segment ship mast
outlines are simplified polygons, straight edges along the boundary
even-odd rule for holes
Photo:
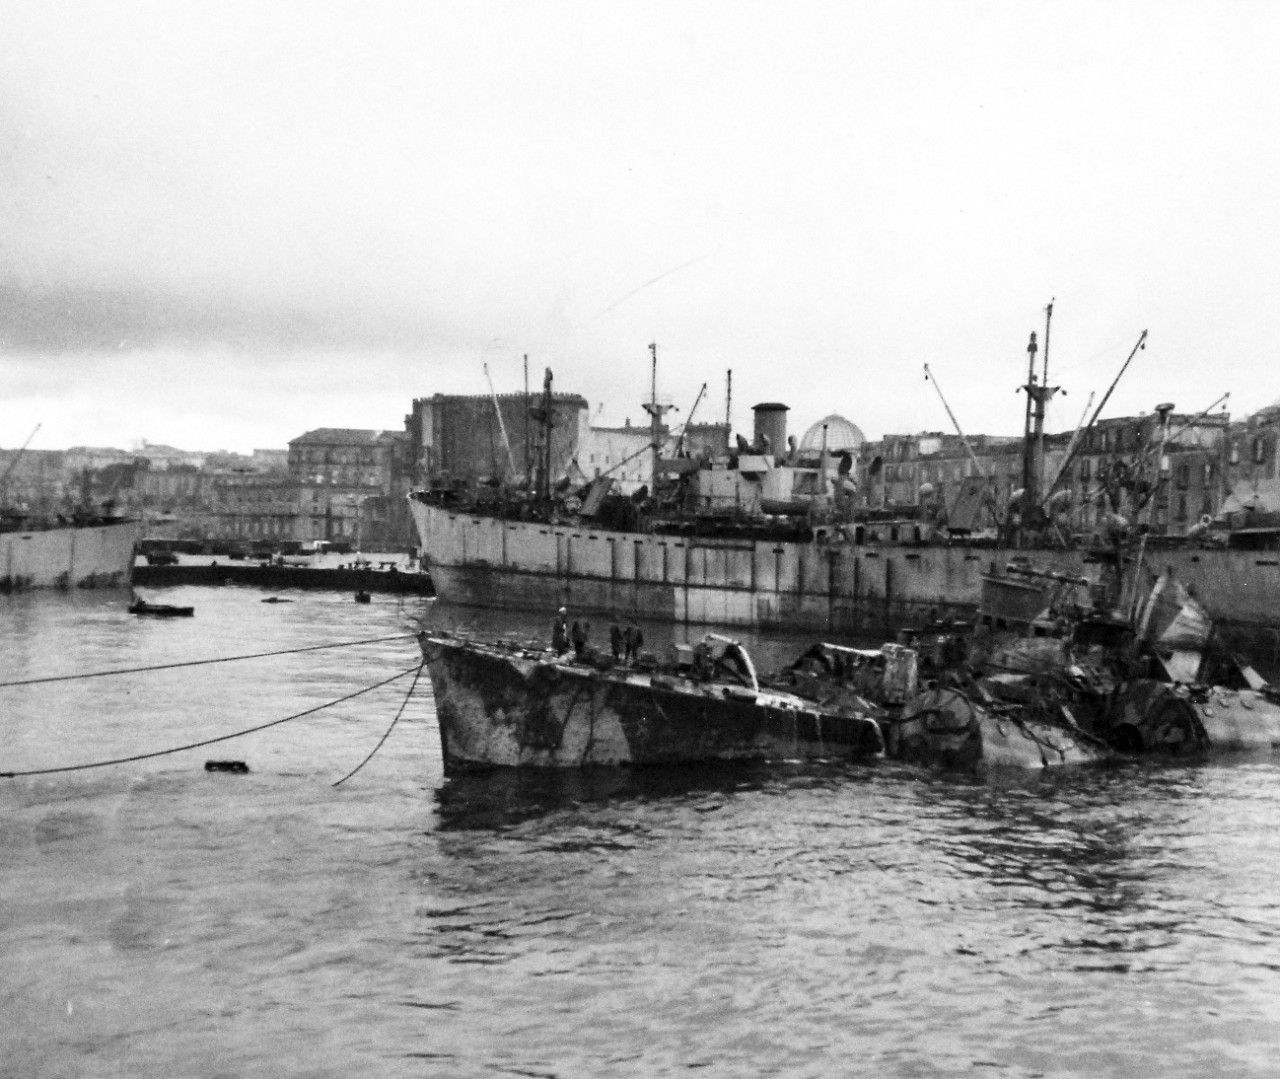
[[[1038,350],[1036,334],[1032,331],[1027,349],[1029,360],[1027,383],[1022,387],[1027,395],[1024,429],[1022,483],[1022,494],[1019,510],[1018,540],[1020,546],[1027,540],[1029,531],[1039,525],[1041,517],[1038,492],[1043,483],[1045,410],[1047,402],[1060,388],[1048,386],[1048,336],[1053,304],[1052,300],[1046,309],[1045,353],[1042,381],[1036,381],[1035,361]]]
[[[529,385],[528,354],[523,355],[524,395],[524,455],[523,460],[525,475],[525,484],[526,496],[531,495],[534,470],[531,463],[530,432],[529,423],[531,408]]]
[[[651,343],[649,347],[651,354],[651,394],[650,401],[642,406],[651,416],[651,446],[653,457],[651,493],[656,495],[661,468],[661,453],[662,445],[660,437],[662,415],[673,406],[659,403],[656,391],[656,343]]]
[[[1036,489],[1037,493],[1043,490],[1046,464],[1044,423],[1045,417],[1045,406],[1049,397],[1059,391],[1057,387],[1049,388],[1048,383],[1050,328],[1054,302],[1052,298],[1046,308],[1046,317],[1043,355],[1042,360],[1042,393],[1046,395],[1043,399],[1037,401],[1037,450]]]
[[[549,503],[551,495],[552,433],[554,421],[552,393],[553,375],[551,369],[545,368],[544,386],[540,404],[530,410],[533,419],[538,423],[539,431],[538,449],[539,453],[538,472],[536,484],[536,495],[543,503]]]

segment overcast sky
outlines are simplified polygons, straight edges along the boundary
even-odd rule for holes
[[[551,366],[557,390],[582,393],[601,423],[640,422],[650,385],[649,342],[658,343],[659,389],[687,414],[705,381],[708,392],[694,419],[724,419],[729,368],[735,427],[749,430],[753,403],[785,401],[794,433],[835,410],[873,436],[951,427],[922,366],[928,363],[967,433],[1021,431],[1027,339],[1052,298],[1051,380],[1068,390],[1050,409],[1051,429],[1074,427],[1092,390],[1103,393],[1145,328],[1150,337],[1108,404],[1107,416],[1148,411],[1161,400],[1195,413],[1229,390],[1236,417],[1280,398],[1277,178],[1280,174],[1280,4],[1272,2],[674,2],[70,2],[0,2],[0,446],[51,448],[160,442],[191,449],[278,447],[314,426],[399,428],[414,396],[488,391],[517,392]]]

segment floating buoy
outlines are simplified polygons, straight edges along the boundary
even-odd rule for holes
[[[250,771],[245,761],[229,760],[207,760],[205,764],[205,770],[211,772],[225,772],[239,774],[246,774]]]

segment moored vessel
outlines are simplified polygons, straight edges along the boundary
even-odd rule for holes
[[[0,530],[0,591],[7,592],[32,588],[86,588],[127,586],[131,578],[136,548],[141,536],[141,522],[118,518],[87,518],[82,521],[37,522],[23,518],[7,518]]]
[[[434,691],[446,774],[502,767],[559,768],[630,765],[637,766],[729,760],[863,759],[878,757],[884,748],[879,726],[871,715],[851,709],[826,710],[789,692],[761,686],[744,648],[724,638],[709,638],[684,653],[684,661],[660,666],[648,656],[629,667],[595,655],[559,655],[514,642],[481,641],[453,634],[424,632],[419,639]]]

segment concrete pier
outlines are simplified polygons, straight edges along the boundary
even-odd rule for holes
[[[184,585],[216,585],[225,584],[248,585],[274,591],[288,589],[325,589],[337,591],[361,591],[428,596],[435,595],[430,576],[423,572],[373,568],[321,568],[269,565],[235,562],[216,562],[211,564],[185,564],[162,566],[138,565],[133,569],[133,584],[142,587],[158,587]]]

